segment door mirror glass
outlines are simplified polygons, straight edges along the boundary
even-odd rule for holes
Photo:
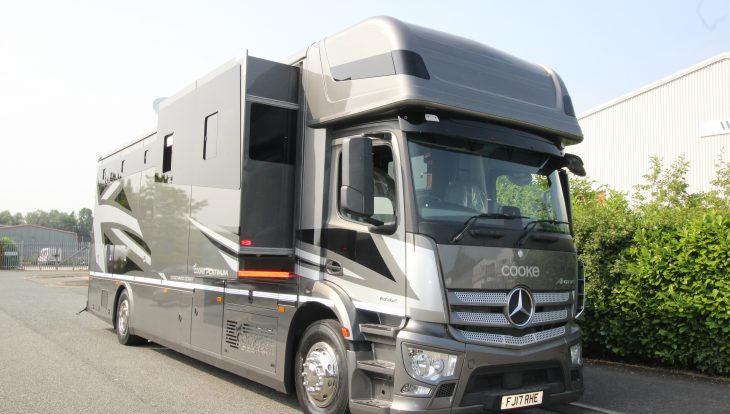
[[[372,140],[361,136],[344,139],[342,154],[342,178],[340,190],[340,207],[347,212],[358,216],[371,217],[374,213],[374,196]]]
[[[385,223],[393,222],[395,218],[394,206],[392,201],[387,197],[376,196],[374,199],[374,213],[372,217],[373,218],[382,222]]]

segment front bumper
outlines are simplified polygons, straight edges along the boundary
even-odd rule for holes
[[[396,365],[391,413],[427,412],[442,413],[500,412],[501,396],[543,391],[543,406],[573,402],[583,395],[583,381],[582,366],[571,366],[570,346],[581,341],[580,330],[575,324],[568,324],[566,335],[556,339],[520,348],[504,348],[459,342],[452,339],[443,326],[439,327],[434,324],[414,323],[406,327],[399,335],[396,347],[400,349],[407,344],[459,354],[458,375],[438,383],[429,384],[415,380],[406,371],[402,361]],[[398,391],[407,383],[430,386],[434,389],[429,397],[412,397],[399,395]]]

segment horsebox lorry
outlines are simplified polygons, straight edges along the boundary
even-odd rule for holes
[[[295,392],[306,413],[481,412],[571,402],[583,393],[581,333],[575,322],[585,306],[583,272],[574,247],[567,171],[584,175],[581,158],[563,152],[565,147],[583,140],[568,93],[560,77],[547,67],[529,63],[478,43],[385,17],[368,20],[314,44],[283,64],[245,55],[218,68],[159,104],[157,129],[99,160],[87,310],[113,325],[120,343],[129,345],[149,340],[283,392]]]

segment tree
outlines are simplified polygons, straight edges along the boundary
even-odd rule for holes
[[[93,220],[93,214],[91,209],[85,208],[81,208],[78,213],[78,233],[80,237],[82,242],[90,241],[91,239]]]
[[[24,223],[23,215],[20,213],[16,213],[13,215],[9,210],[5,210],[0,212],[0,225],[16,225]]]
[[[76,231],[77,221],[75,214],[75,212],[69,213],[60,212],[54,209],[49,212],[38,210],[26,214],[26,223],[52,228],[70,231]]]

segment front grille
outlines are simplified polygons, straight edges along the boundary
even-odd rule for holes
[[[523,346],[544,341],[564,335],[566,331],[565,326],[561,326],[556,328],[527,334],[520,336],[515,336],[503,334],[497,334],[459,330],[462,336],[467,339],[473,341],[485,343],[492,345],[502,345]]]
[[[509,321],[506,310],[509,292],[503,291],[451,291],[447,293],[450,310],[450,323],[456,336],[467,341],[499,346],[514,346],[519,347],[545,341],[565,335],[566,331],[565,324],[572,318],[573,304],[573,296],[571,291],[555,291],[532,292],[535,307],[535,311],[527,325],[518,328]]]
[[[506,304],[507,300],[507,292],[454,292],[454,295],[463,302],[468,303],[489,304],[487,303],[496,304]]]
[[[536,304],[561,303],[568,302],[570,299],[570,292],[535,292],[534,295]]]

